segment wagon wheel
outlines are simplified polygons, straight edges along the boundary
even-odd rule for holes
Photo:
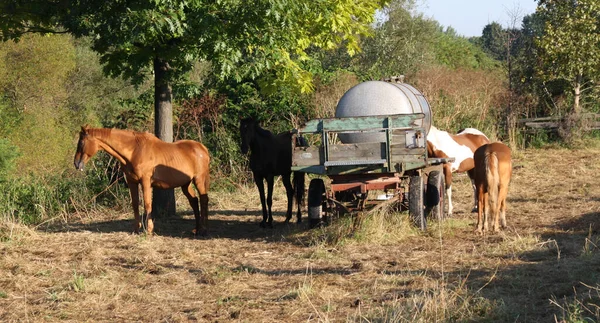
[[[441,171],[430,171],[428,178],[426,194],[426,207],[427,205],[426,214],[431,213],[431,217],[439,221],[443,220],[445,216],[445,207],[446,203],[445,194],[445,178]]]
[[[312,228],[320,224],[321,220],[321,216],[323,209],[323,203],[324,199],[325,187],[323,180],[318,178],[316,178],[311,180],[310,184],[309,184],[307,201],[308,205],[308,210],[309,226]]]
[[[426,231],[426,221],[424,211],[424,185],[423,180],[421,175],[410,176],[409,191],[409,213],[412,220],[422,231]]]

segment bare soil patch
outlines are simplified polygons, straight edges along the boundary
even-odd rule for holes
[[[193,217],[182,199],[179,208],[180,216],[173,219],[159,219],[156,223],[156,236],[130,235],[132,213],[128,209],[119,214],[113,211],[69,215],[66,220],[34,228],[17,225],[5,220],[0,226],[0,321],[186,322],[191,321],[212,322],[235,321],[249,322],[366,321],[486,321],[547,322],[561,319],[577,310],[598,320],[600,273],[600,185],[598,181],[600,148],[574,150],[558,149],[523,150],[514,155],[515,169],[508,200],[508,231],[481,237],[474,235],[475,214],[471,214],[472,192],[466,175],[455,176],[454,195],[455,215],[442,223],[431,223],[427,233],[419,233],[405,222],[370,229],[371,234],[357,234],[336,244],[314,243],[319,237],[330,233],[331,229],[307,230],[306,224],[283,224],[286,197],[280,192],[275,200],[276,226],[272,229],[259,229],[260,203],[254,187],[245,188],[234,194],[211,192],[210,236],[202,239],[192,239]]]

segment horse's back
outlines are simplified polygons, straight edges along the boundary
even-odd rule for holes
[[[466,128],[468,129],[456,135],[455,140],[460,143],[469,147],[473,151],[474,151],[483,145],[490,143],[489,138],[478,130],[471,128]]]
[[[292,147],[291,140],[293,135],[289,132],[283,132],[276,135],[267,130],[261,129],[264,131],[257,141],[260,141],[258,150],[253,150],[250,157],[250,167],[252,171],[263,176],[272,175],[276,176],[283,175],[291,174],[292,151]]]
[[[494,142],[487,144],[483,145],[476,150],[474,156],[477,159],[482,159],[485,155],[495,154],[500,162],[506,162],[511,160],[511,152],[510,148],[506,145],[500,142]]]
[[[178,153],[186,156],[186,160],[191,164],[196,165],[201,168],[208,167],[210,159],[209,153],[207,148],[201,143],[196,141],[190,140],[181,140],[172,144],[177,147]]]
[[[193,178],[197,173],[207,171],[210,158],[207,148],[201,143],[191,140],[181,140],[173,143],[168,143],[161,141],[153,142],[146,147],[144,154],[153,154],[156,165],[161,165],[174,170],[174,172],[181,173]]]
[[[489,167],[491,155],[495,156],[495,161],[497,164],[498,171],[501,177],[510,178],[512,171],[512,161],[510,148],[506,145],[500,142],[495,142],[483,145],[475,151],[474,156],[476,175],[476,180],[485,178],[486,169]]]
[[[479,130],[472,128],[463,129],[456,136],[445,131],[441,131],[432,126],[430,132],[427,138],[428,144],[428,152],[431,157],[445,158],[450,157],[455,159],[451,166],[452,171],[468,171],[474,167],[473,156],[475,150],[485,144],[489,143],[488,137]]]

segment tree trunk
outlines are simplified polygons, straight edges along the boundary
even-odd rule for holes
[[[581,113],[580,101],[581,85],[582,75],[577,75],[576,80],[574,88],[574,94],[573,113],[574,115],[579,116]]]
[[[169,63],[159,58],[154,58],[155,89],[155,135],[160,139],[166,142],[173,142],[173,127],[172,90],[168,80],[168,75],[170,68]],[[174,189],[165,190],[153,189],[153,201],[152,212],[154,217],[163,215],[170,216],[174,216],[176,211],[175,204]]]

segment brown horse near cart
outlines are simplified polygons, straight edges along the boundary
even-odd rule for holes
[[[135,220],[133,229],[136,234],[142,229],[142,223],[139,211],[139,187],[141,183],[147,221],[146,232],[152,235],[154,228],[152,205],[152,188],[167,189],[181,187],[193,210],[195,218],[195,234],[207,234],[208,224],[209,154],[206,147],[200,143],[189,140],[183,140],[172,143],[164,142],[152,134],[119,129],[93,128],[84,125],[80,131],[77,149],[74,159],[74,165],[76,169],[82,170],[86,162],[96,154],[99,150],[103,150],[118,160],[121,164],[130,192]],[[196,195],[193,186],[198,190],[199,200]]]
[[[474,154],[475,168],[475,181],[478,204],[478,214],[475,232],[481,234],[488,230],[488,219],[493,221],[493,231],[498,232],[501,226],[506,229],[506,201],[508,189],[512,174],[512,168],[511,151],[505,144],[498,142],[484,145],[477,149]]]

